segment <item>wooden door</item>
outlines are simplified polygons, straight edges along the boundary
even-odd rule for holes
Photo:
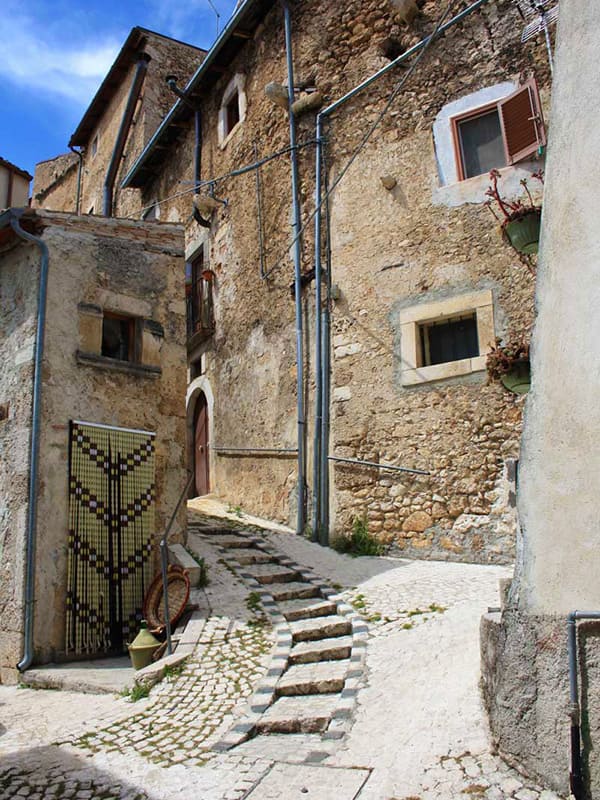
[[[209,423],[207,402],[204,393],[200,393],[197,399],[195,409],[194,444],[194,461],[196,496],[208,494],[209,490],[209,465],[208,442],[208,429]]]

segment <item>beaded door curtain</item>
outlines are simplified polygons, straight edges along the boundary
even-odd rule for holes
[[[142,614],[143,599],[151,580],[151,557],[154,528],[155,488],[155,434],[72,421],[70,429],[68,562],[66,624],[66,649],[68,653],[85,654],[122,652],[137,631]]]

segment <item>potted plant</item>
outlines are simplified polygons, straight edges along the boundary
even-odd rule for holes
[[[508,390],[518,394],[524,394],[529,391],[530,381],[529,345],[523,341],[513,340],[503,345],[501,339],[496,339],[496,343],[487,355],[486,366],[490,380],[499,380]]]
[[[491,184],[486,191],[486,195],[491,198],[487,204],[496,219],[500,221],[503,236],[516,251],[525,255],[537,254],[538,250],[541,215],[541,206],[535,203],[525,178],[519,181],[526,192],[526,200],[518,199],[514,201],[510,201],[501,196],[498,187],[498,180],[501,176],[498,170],[494,169],[490,173]],[[543,174],[541,170],[531,175],[543,184]],[[498,215],[494,209],[495,204],[500,210],[502,216]]]

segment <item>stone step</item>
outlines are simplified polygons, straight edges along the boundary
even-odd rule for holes
[[[343,617],[336,615],[298,620],[290,623],[290,628],[294,642],[312,641],[347,635],[352,633],[352,625],[350,621]]]
[[[285,601],[294,599],[319,597],[320,595],[318,588],[309,583],[296,581],[289,583],[273,584],[269,586],[269,591],[275,601]]]
[[[234,548],[247,549],[249,545],[248,540],[242,537],[234,535],[215,535],[211,537],[211,542],[227,549]]]
[[[309,695],[333,693],[342,691],[344,686],[346,673],[350,664],[350,660],[340,660],[298,664],[290,667],[283,675],[278,682],[276,690],[278,695],[290,696],[295,695]]]
[[[289,660],[291,664],[315,662],[346,659],[350,657],[352,648],[352,636],[342,636],[333,638],[314,641],[301,642],[292,647],[290,653]]]
[[[335,613],[337,607],[335,602],[318,598],[306,598],[294,600],[279,602],[279,608],[284,617],[290,622],[302,619],[306,619],[318,617],[328,616]]]
[[[264,585],[279,583],[289,583],[296,580],[299,576],[298,572],[275,563],[276,564],[260,564],[249,566],[245,571],[259,582]]]
[[[232,554],[235,559],[240,565],[261,564],[273,562],[277,560],[271,555],[264,552],[257,548],[253,549],[249,548],[247,549],[236,549],[235,553]]]
[[[326,730],[339,699],[339,694],[330,695],[298,697],[281,697],[261,716],[256,725],[257,733],[316,733]]]

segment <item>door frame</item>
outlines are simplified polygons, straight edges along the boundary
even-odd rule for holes
[[[199,395],[203,393],[206,399],[208,418],[208,447],[209,488],[210,492],[216,492],[216,477],[214,453],[210,446],[214,441],[214,397],[209,380],[203,375],[195,379],[188,385],[186,401],[186,432],[188,469],[195,470],[195,432],[196,406]],[[190,488],[189,498],[195,497],[195,479]]]

